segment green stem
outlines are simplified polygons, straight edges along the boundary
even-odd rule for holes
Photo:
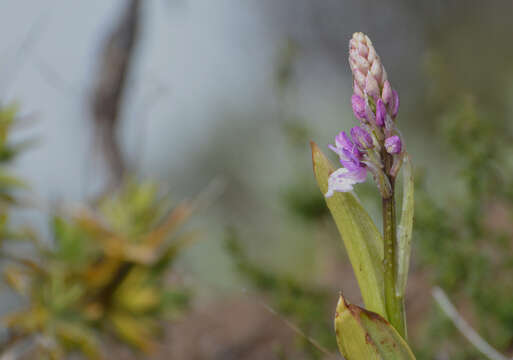
[[[395,195],[394,189],[395,185],[395,178],[389,177],[391,188],[391,197],[382,199],[383,215],[384,251],[384,277],[385,303],[388,319],[402,337],[406,338],[406,328],[404,316],[404,305],[403,298],[396,293],[396,286],[397,280],[396,276],[397,270],[396,252],[397,244],[396,212]],[[388,175],[392,165],[392,157],[384,151],[383,156],[385,160],[385,171]]]

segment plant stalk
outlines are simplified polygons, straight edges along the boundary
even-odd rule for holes
[[[384,279],[385,303],[388,319],[390,322],[403,338],[406,338],[406,326],[404,312],[404,299],[396,293],[397,279],[397,263],[396,259],[397,243],[396,209],[395,198],[395,179],[389,175],[393,160],[391,155],[384,151],[383,156],[385,167],[385,172],[389,178],[391,186],[391,197],[382,199],[383,221],[384,257]]]

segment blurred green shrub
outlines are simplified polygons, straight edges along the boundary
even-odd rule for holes
[[[181,249],[195,238],[191,233],[179,233],[180,226],[192,215],[192,203],[184,203],[169,211],[167,202],[158,199],[156,186],[148,183],[137,184],[131,181],[118,191],[101,202],[97,212],[82,210],[72,217],[54,216],[51,226],[55,243],[47,247],[38,242],[34,244],[36,248],[34,259],[11,265],[4,272],[8,284],[26,300],[27,306],[7,316],[8,327],[16,336],[27,338],[37,334],[47,341],[37,343],[39,353],[46,353],[52,358],[60,359],[69,352],[77,350],[91,358],[100,358],[101,335],[112,335],[140,350],[149,351],[164,319],[175,316],[188,304],[189,294],[186,290],[168,285],[165,275]]]
[[[430,187],[429,178],[424,177],[425,182],[419,182],[416,202],[415,243],[419,245],[417,253],[425,270],[432,274],[433,282],[443,287],[460,306],[464,316],[471,319],[477,331],[494,346],[504,352],[510,350],[513,339],[513,284],[510,280],[513,276],[513,228],[510,223],[513,218],[513,144],[512,131],[507,111],[496,104],[506,101],[500,90],[486,96],[495,98],[492,103],[465,86],[465,82],[457,81],[458,72],[442,61],[435,53],[429,58],[428,69],[430,76],[431,95],[427,104],[436,138],[441,140],[446,161],[450,161],[451,166],[449,170],[444,163],[439,171],[445,171],[443,184],[450,190],[440,190],[440,197],[433,197],[434,189]],[[429,316],[429,322],[426,326],[429,336],[422,337],[422,358],[433,358],[438,352],[446,353],[452,359],[474,359],[479,357],[443,315]],[[511,81],[511,76],[500,81]]]
[[[1,256],[4,263],[3,274],[6,283],[23,299],[21,308],[4,316],[9,336],[0,346],[0,350],[7,351],[17,344],[24,342],[38,358],[62,359],[71,353],[77,353],[92,359],[102,358],[104,339],[116,339],[141,351],[150,351],[161,329],[162,321],[180,315],[189,303],[190,292],[179,284],[171,285],[167,273],[180,251],[197,237],[194,233],[182,231],[182,226],[194,212],[194,202],[184,202],[173,208],[168,198],[159,197],[157,185],[147,182],[141,183],[130,181],[100,201],[94,210],[85,208],[53,216],[50,224],[52,239],[50,244],[20,227],[14,229],[8,226],[8,214],[12,206],[18,204],[14,193],[24,183],[9,174],[8,165],[27,143],[12,145],[10,141],[10,131],[16,122],[16,106],[0,109],[0,224]],[[19,255],[14,254],[17,247],[22,247]]]
[[[27,187],[25,183],[20,179],[10,174],[9,166],[18,154],[30,144],[30,142],[23,142],[13,143],[9,136],[13,128],[19,121],[16,117],[19,108],[14,104],[10,105],[0,107],[0,246],[4,239],[15,236],[15,234],[8,226],[8,221],[9,211],[14,204],[15,206],[18,202],[15,195],[16,191]]]

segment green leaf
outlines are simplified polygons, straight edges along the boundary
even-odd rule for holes
[[[338,303],[335,318],[335,328],[337,344],[341,353],[346,360],[357,360],[362,359],[373,360],[377,360],[381,359],[378,352],[377,348],[370,343],[366,337],[367,335],[361,324],[358,316],[353,310],[358,308],[350,304],[345,303],[345,299],[341,296]]]
[[[119,338],[128,344],[144,352],[149,352],[155,345],[152,339],[153,335],[156,332],[158,323],[156,319],[145,317],[140,317],[136,318],[127,314],[119,312],[121,313],[115,313],[110,316],[110,320]]]
[[[402,212],[400,222],[398,228],[398,243],[397,260],[398,258],[397,275],[396,292],[399,297],[404,297],[406,286],[410,261],[411,245],[414,211],[414,184],[412,166],[409,156],[406,154],[403,160],[403,189]]]
[[[386,315],[383,285],[383,239],[369,215],[354,195],[350,193],[335,193],[332,197],[325,199],[332,214],[343,241],[357,279],[365,306],[369,309],[383,316]],[[328,187],[328,177],[334,171],[334,167],[321,151],[316,144],[311,142],[314,172],[321,192],[325,194]]]
[[[55,333],[60,343],[70,350],[79,350],[91,360],[97,359],[101,359],[100,349],[100,345],[93,331],[79,323],[78,323],[60,321],[55,324]]]
[[[342,354],[348,360],[415,360],[415,357],[407,344],[395,329],[384,319],[379,315],[354,305],[347,303],[344,298],[340,296],[335,318],[335,329],[337,337],[337,343]]]
[[[15,188],[19,188],[28,189],[28,185],[22,180],[16,177],[9,174],[3,170],[0,170],[0,186],[2,189],[9,188],[7,189]]]
[[[88,257],[91,250],[88,243],[89,240],[86,234],[74,224],[59,216],[55,216],[52,220],[52,224],[55,238],[55,248],[53,252],[56,258],[73,266],[73,268],[81,266]]]

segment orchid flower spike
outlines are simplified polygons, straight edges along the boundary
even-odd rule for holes
[[[367,177],[367,171],[371,172],[384,198],[388,198],[392,191],[391,184],[395,175],[386,164],[400,164],[403,145],[394,121],[399,109],[399,97],[397,91],[393,89],[387,77],[386,71],[369,37],[361,33],[355,33],[349,43],[349,62],[353,75],[353,94],[351,98],[351,102],[354,115],[361,124],[352,128],[349,136],[344,132],[340,132],[335,138],[335,145],[328,146],[337,154],[343,167],[333,172],[328,181],[328,190],[325,197],[330,197],[336,192],[345,192],[352,191],[355,184],[364,182]]]
[[[349,43],[349,62],[353,75],[353,88],[354,94],[365,100],[370,108],[376,108],[380,99],[384,105],[380,111],[385,109],[389,116],[394,120],[397,115],[399,104],[399,100],[397,92],[393,89],[387,77],[387,73],[370,39],[362,33],[355,33]],[[384,122],[383,117],[384,115],[382,111],[379,118],[375,118],[378,126],[383,126]],[[374,112],[376,115],[377,108]]]

